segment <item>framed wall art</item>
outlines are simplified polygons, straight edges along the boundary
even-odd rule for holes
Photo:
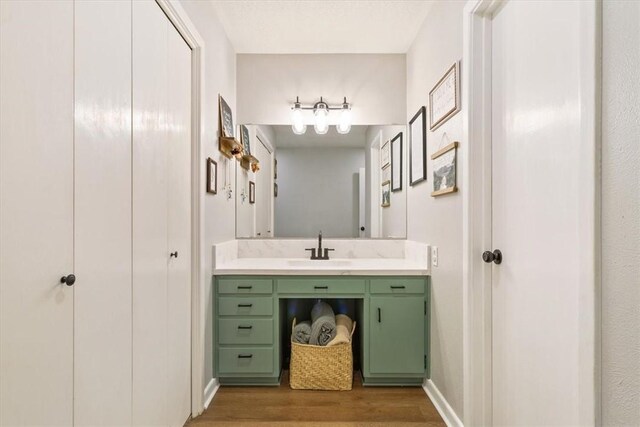
[[[232,113],[231,109],[224,99],[220,94],[219,96],[219,119],[221,136],[228,138],[234,138],[235,136]]]
[[[410,158],[410,185],[412,186],[422,181],[427,179],[426,156],[426,108],[423,106],[414,116],[409,123],[409,140],[410,146],[409,150]]]
[[[255,202],[255,183],[254,181],[250,181],[249,184],[249,202],[250,204],[254,204]]]
[[[390,147],[389,140],[382,145],[381,149],[381,153],[380,157],[381,161],[381,168],[383,169],[390,165]]]
[[[246,125],[242,125],[240,126],[241,132],[241,141],[245,155],[251,155],[251,146],[250,141],[249,130]]]
[[[210,158],[207,158],[207,185],[206,192],[213,194],[217,194],[217,162]]]
[[[457,113],[460,109],[460,90],[459,67],[459,61],[452,65],[429,93],[430,130],[433,131]]]
[[[402,142],[403,144],[402,132],[400,132],[392,139],[390,144],[391,146],[391,192],[402,191],[402,183],[403,151]]]
[[[390,181],[386,181],[382,183],[381,190],[381,206],[384,207],[389,207],[390,205]]]
[[[445,194],[452,193],[457,191],[456,180],[456,150],[459,142],[455,141],[432,154],[431,158],[433,161],[433,189],[431,196],[435,197]]]

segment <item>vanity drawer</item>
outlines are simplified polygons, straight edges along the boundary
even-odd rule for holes
[[[370,294],[421,294],[425,292],[425,280],[422,278],[376,278],[370,280]]]
[[[273,344],[273,331],[274,327],[272,319],[238,318],[225,318],[223,319],[218,319],[218,331],[219,335],[218,340],[219,344],[250,344],[254,345]]]
[[[220,348],[218,353],[219,359],[218,365],[219,369],[218,374],[222,375],[227,374],[268,374],[273,372],[273,360],[274,354],[273,348],[250,348]]]
[[[247,279],[220,279],[218,282],[218,292],[221,294],[272,294],[273,290],[273,281],[270,279],[256,279],[251,278]]]
[[[309,294],[313,295],[334,294],[363,294],[365,291],[365,279],[322,278],[314,279],[295,279],[279,279],[277,284],[278,288],[278,293],[283,294]]]
[[[224,316],[231,316],[235,315],[246,316],[271,316],[273,313],[273,301],[272,297],[247,297],[221,296],[218,300],[218,314]]]

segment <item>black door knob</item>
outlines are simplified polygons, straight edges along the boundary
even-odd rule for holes
[[[66,286],[71,286],[75,283],[76,279],[75,275],[73,274],[69,274],[69,275],[61,277],[60,282],[61,283],[68,285]]]
[[[496,264],[501,264],[502,260],[502,255],[501,250],[497,249],[492,252],[488,251],[485,251],[482,255],[483,261],[487,263],[489,263],[493,262]]]
[[[178,256],[178,252],[176,251],[171,253],[170,252],[170,257],[174,257],[177,258]]]
[[[363,226],[361,226],[360,229],[360,231],[365,231],[365,227]]]

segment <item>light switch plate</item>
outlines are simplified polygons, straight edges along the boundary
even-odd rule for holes
[[[438,265],[438,247],[434,246],[432,246],[431,258],[433,267],[437,267]]]

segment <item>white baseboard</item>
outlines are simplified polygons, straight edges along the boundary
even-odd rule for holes
[[[212,378],[209,382],[205,388],[204,393],[204,410],[207,409],[220,386],[219,382],[216,378]]]
[[[433,382],[429,378],[423,383],[423,388],[426,393],[441,416],[448,427],[464,427],[462,422]]]

